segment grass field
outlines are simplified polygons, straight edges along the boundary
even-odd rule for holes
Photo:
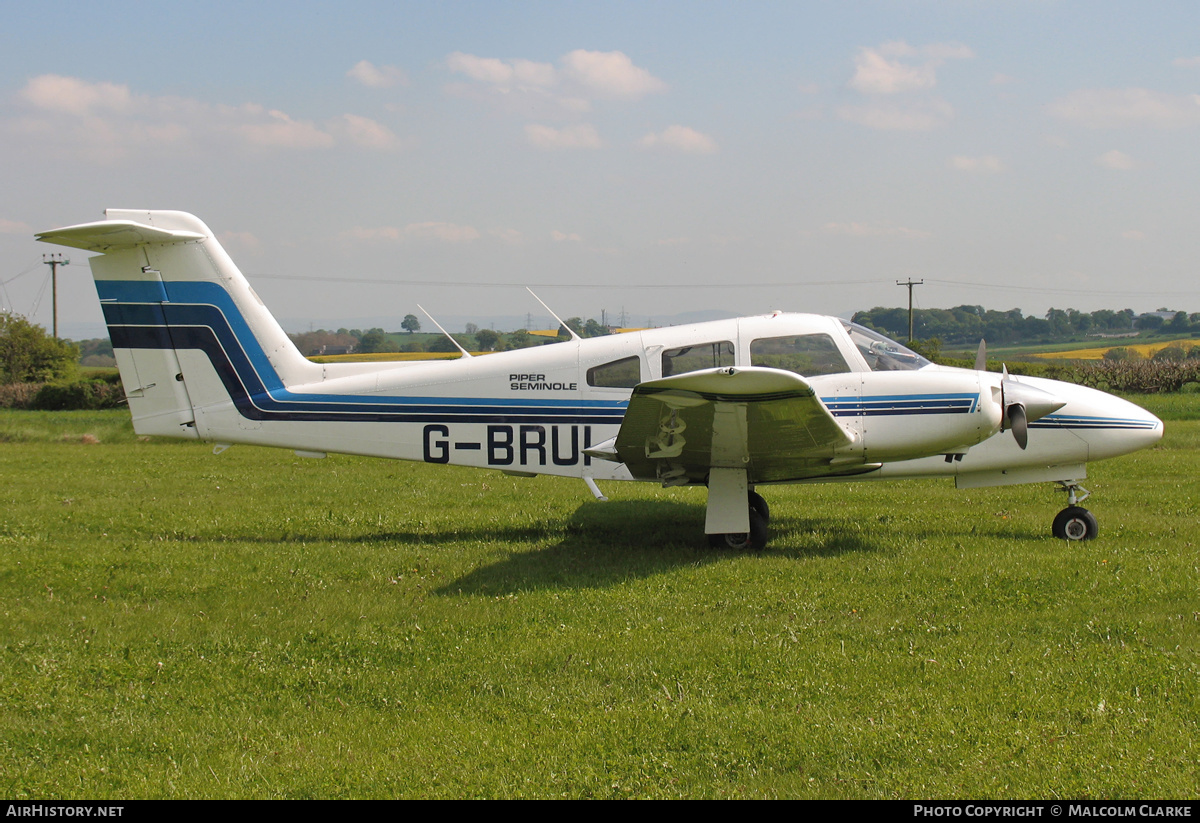
[[[1100,518],[1100,539],[1070,546],[1048,537],[1050,519],[1065,501],[1047,485],[956,492],[948,481],[771,487],[773,543],[762,555],[719,552],[703,546],[703,491],[607,483],[610,503],[595,503],[581,482],[342,457],[304,461],[287,452],[237,447],[215,457],[205,445],[136,441],[124,413],[0,414],[0,792],[11,798],[262,797],[547,797],[1196,798],[1200,781],[1200,560],[1197,545],[1200,409],[1194,395],[1145,399],[1169,423],[1159,448],[1091,466],[1089,506]]]

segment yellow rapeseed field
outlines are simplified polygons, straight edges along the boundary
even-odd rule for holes
[[[1136,343],[1124,344],[1120,343],[1102,347],[1067,351],[1038,353],[1036,357],[1048,359],[1095,360],[1103,359],[1105,353],[1114,348],[1128,348],[1136,351],[1144,357],[1149,359],[1157,351],[1172,346],[1181,346],[1186,350],[1198,344],[1188,341],[1173,340],[1153,343]]]

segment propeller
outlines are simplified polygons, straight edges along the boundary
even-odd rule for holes
[[[1028,443],[1028,423],[1036,421],[1063,407],[1066,403],[1050,393],[1027,384],[1019,382],[1017,378],[1009,375],[1005,365],[1002,370],[1001,389],[1001,403],[1003,412],[1000,430],[1011,429],[1015,440],[1021,449],[1026,450]]]
[[[1028,423],[1025,410],[1023,406],[1019,404],[1012,404],[1006,409],[1008,424],[1013,433],[1014,438],[1021,449],[1026,450],[1028,443]]]

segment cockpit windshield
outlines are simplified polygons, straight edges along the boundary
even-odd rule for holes
[[[896,342],[860,325],[843,320],[843,325],[872,371],[917,370],[932,364],[927,359]]]

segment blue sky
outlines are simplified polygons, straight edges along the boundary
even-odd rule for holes
[[[520,286],[528,283],[563,316],[627,312],[633,323],[706,308],[750,314],[777,309],[841,314],[907,300],[896,280],[925,279],[915,298],[925,308],[969,304],[1043,314],[1049,307],[1200,310],[1200,3],[1036,2],[553,3],[0,3],[0,304],[49,325],[49,301],[36,230],[97,219],[105,207],[181,209],[206,220],[274,312],[296,326],[404,316],[420,303],[437,315],[463,319],[544,314]],[[62,274],[59,323],[66,331],[100,319],[85,265]]]

